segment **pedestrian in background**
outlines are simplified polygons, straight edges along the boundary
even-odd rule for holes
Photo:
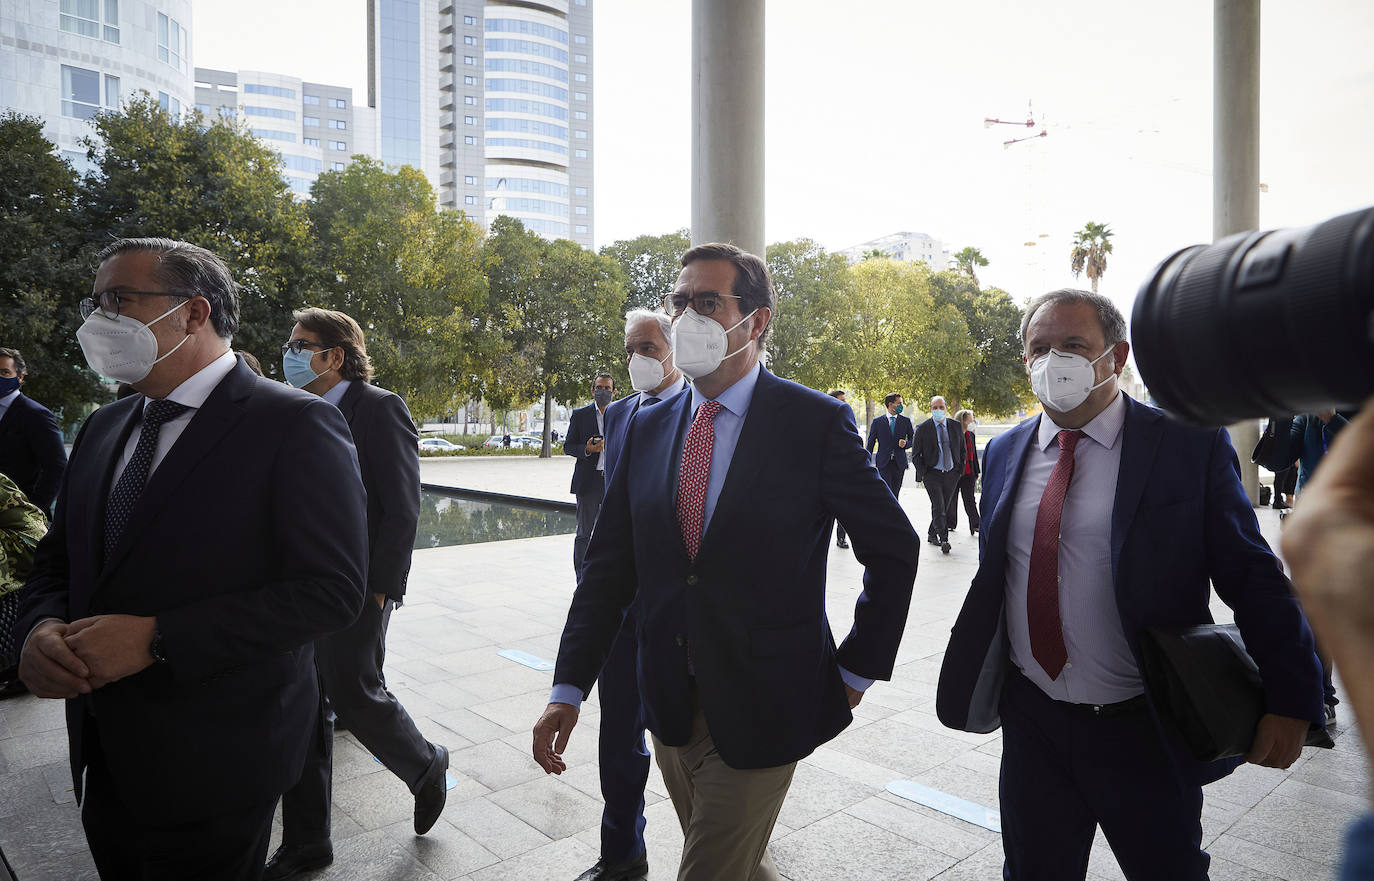
[[[957,494],[951,494],[948,511],[950,530],[956,530],[958,525],[957,508],[957,497],[962,496],[963,504],[968,521],[971,535],[977,535],[979,530],[980,516],[975,491],[981,469],[979,464],[974,427],[976,423],[973,412],[967,409],[961,409],[955,416],[964,431],[966,456],[963,470],[957,485]]]

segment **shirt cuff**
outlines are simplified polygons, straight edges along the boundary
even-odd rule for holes
[[[62,619],[54,616],[50,616],[42,619],[35,623],[26,636],[24,641],[20,648],[18,655],[16,657],[16,664],[18,658],[22,656],[29,640],[38,626],[48,621],[62,621]]]
[[[581,704],[585,697],[583,691],[574,685],[566,684],[554,684],[549,703],[564,703],[580,709]]]
[[[842,666],[840,666],[839,671],[842,678],[846,685],[855,690],[861,692],[865,691],[872,686],[875,680],[862,677],[851,672]]]

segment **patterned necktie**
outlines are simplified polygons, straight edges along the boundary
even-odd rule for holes
[[[1082,431],[1061,430],[1057,436],[1060,454],[1044,491],[1038,508],[1030,560],[1027,593],[1027,614],[1032,655],[1052,680],[1057,679],[1067,660],[1059,608],[1059,566],[1058,556],[1063,506],[1074,471],[1074,450],[1079,439],[1085,436]]]
[[[107,561],[127,524],[129,517],[146,484],[162,425],[189,409],[186,405],[166,400],[154,400],[145,407],[140,436],[132,454],[107,502],[104,525],[104,552]]]
[[[681,465],[677,507],[677,515],[684,543],[690,559],[694,560],[699,550],[703,531],[704,513],[714,440],[713,420],[723,407],[718,401],[707,400],[701,404],[685,440]]]

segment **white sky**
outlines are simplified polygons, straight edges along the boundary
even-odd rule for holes
[[[974,244],[991,260],[979,279],[1008,289],[1017,300],[1067,282],[1071,234],[1089,220],[1109,223],[1117,236],[1101,289],[1128,311],[1144,275],[1174,249],[1211,239],[1212,4],[1206,0],[1058,0],[1036,3],[1014,0],[773,0],[767,8],[767,241],[809,237],[834,250],[902,229],[930,233],[952,251]],[[1270,190],[1260,198],[1262,227],[1305,224],[1374,203],[1374,3],[1364,0],[1266,0],[1263,7],[1261,177]],[[595,0],[594,52],[596,244],[690,225],[690,0]],[[352,87],[358,101],[366,97],[365,0],[195,0],[193,62],[200,67],[267,70]],[[1024,127],[983,127],[983,118],[1024,119],[1029,99],[1050,136],[1003,149],[1001,141],[1029,133]]]

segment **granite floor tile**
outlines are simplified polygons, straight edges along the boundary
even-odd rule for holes
[[[554,777],[541,774],[540,778],[492,794],[488,799],[554,840],[572,836],[580,830],[600,825],[603,805],[600,799],[594,799]]]
[[[573,838],[565,838],[470,874],[471,881],[569,881],[591,866],[597,859],[598,851]]]
[[[519,750],[500,740],[485,742],[469,748],[452,752],[449,765],[491,790],[497,791],[544,777],[545,773],[533,760],[529,752]]]
[[[448,806],[445,811],[445,819],[457,829],[486,849],[504,860],[547,845],[551,839],[494,803],[487,796]]]
[[[425,836],[415,836],[412,822],[403,822],[385,828],[386,834],[415,860],[440,877],[446,879],[454,878],[499,862],[500,858],[445,820],[441,818]]]
[[[847,814],[842,813],[830,816],[773,844],[772,853],[780,871],[795,881],[870,881],[874,879],[912,879],[916,881],[933,878],[954,864],[955,858],[918,844]]]

